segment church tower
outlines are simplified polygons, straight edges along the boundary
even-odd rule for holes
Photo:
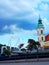
[[[45,40],[44,31],[44,27],[42,23],[42,21],[40,17],[39,15],[39,17],[37,29],[38,40],[42,47],[43,44],[42,44]]]

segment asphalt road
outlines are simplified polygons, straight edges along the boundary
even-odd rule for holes
[[[49,62],[28,62],[30,63],[27,62],[25,63],[0,63],[0,65],[49,65]]]

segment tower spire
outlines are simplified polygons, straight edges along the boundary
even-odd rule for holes
[[[42,25],[42,21],[40,15],[39,16],[38,23],[38,27],[36,28],[44,28],[43,23]]]
[[[42,21],[40,16],[39,14],[39,18],[38,23],[41,24],[42,24]]]
[[[39,15],[39,20],[40,18],[40,13]]]

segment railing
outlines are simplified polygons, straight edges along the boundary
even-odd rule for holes
[[[20,53],[17,55],[5,56],[0,56],[0,61],[5,60],[12,60],[19,59],[17,60],[22,59],[34,59],[45,58],[49,58],[49,53],[40,53],[36,54],[38,53],[30,54],[31,53],[27,54],[29,53],[25,54]]]

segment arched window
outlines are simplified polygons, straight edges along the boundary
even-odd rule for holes
[[[43,34],[43,30],[41,30],[41,34]]]
[[[42,40],[43,42],[43,38],[42,36]]]

